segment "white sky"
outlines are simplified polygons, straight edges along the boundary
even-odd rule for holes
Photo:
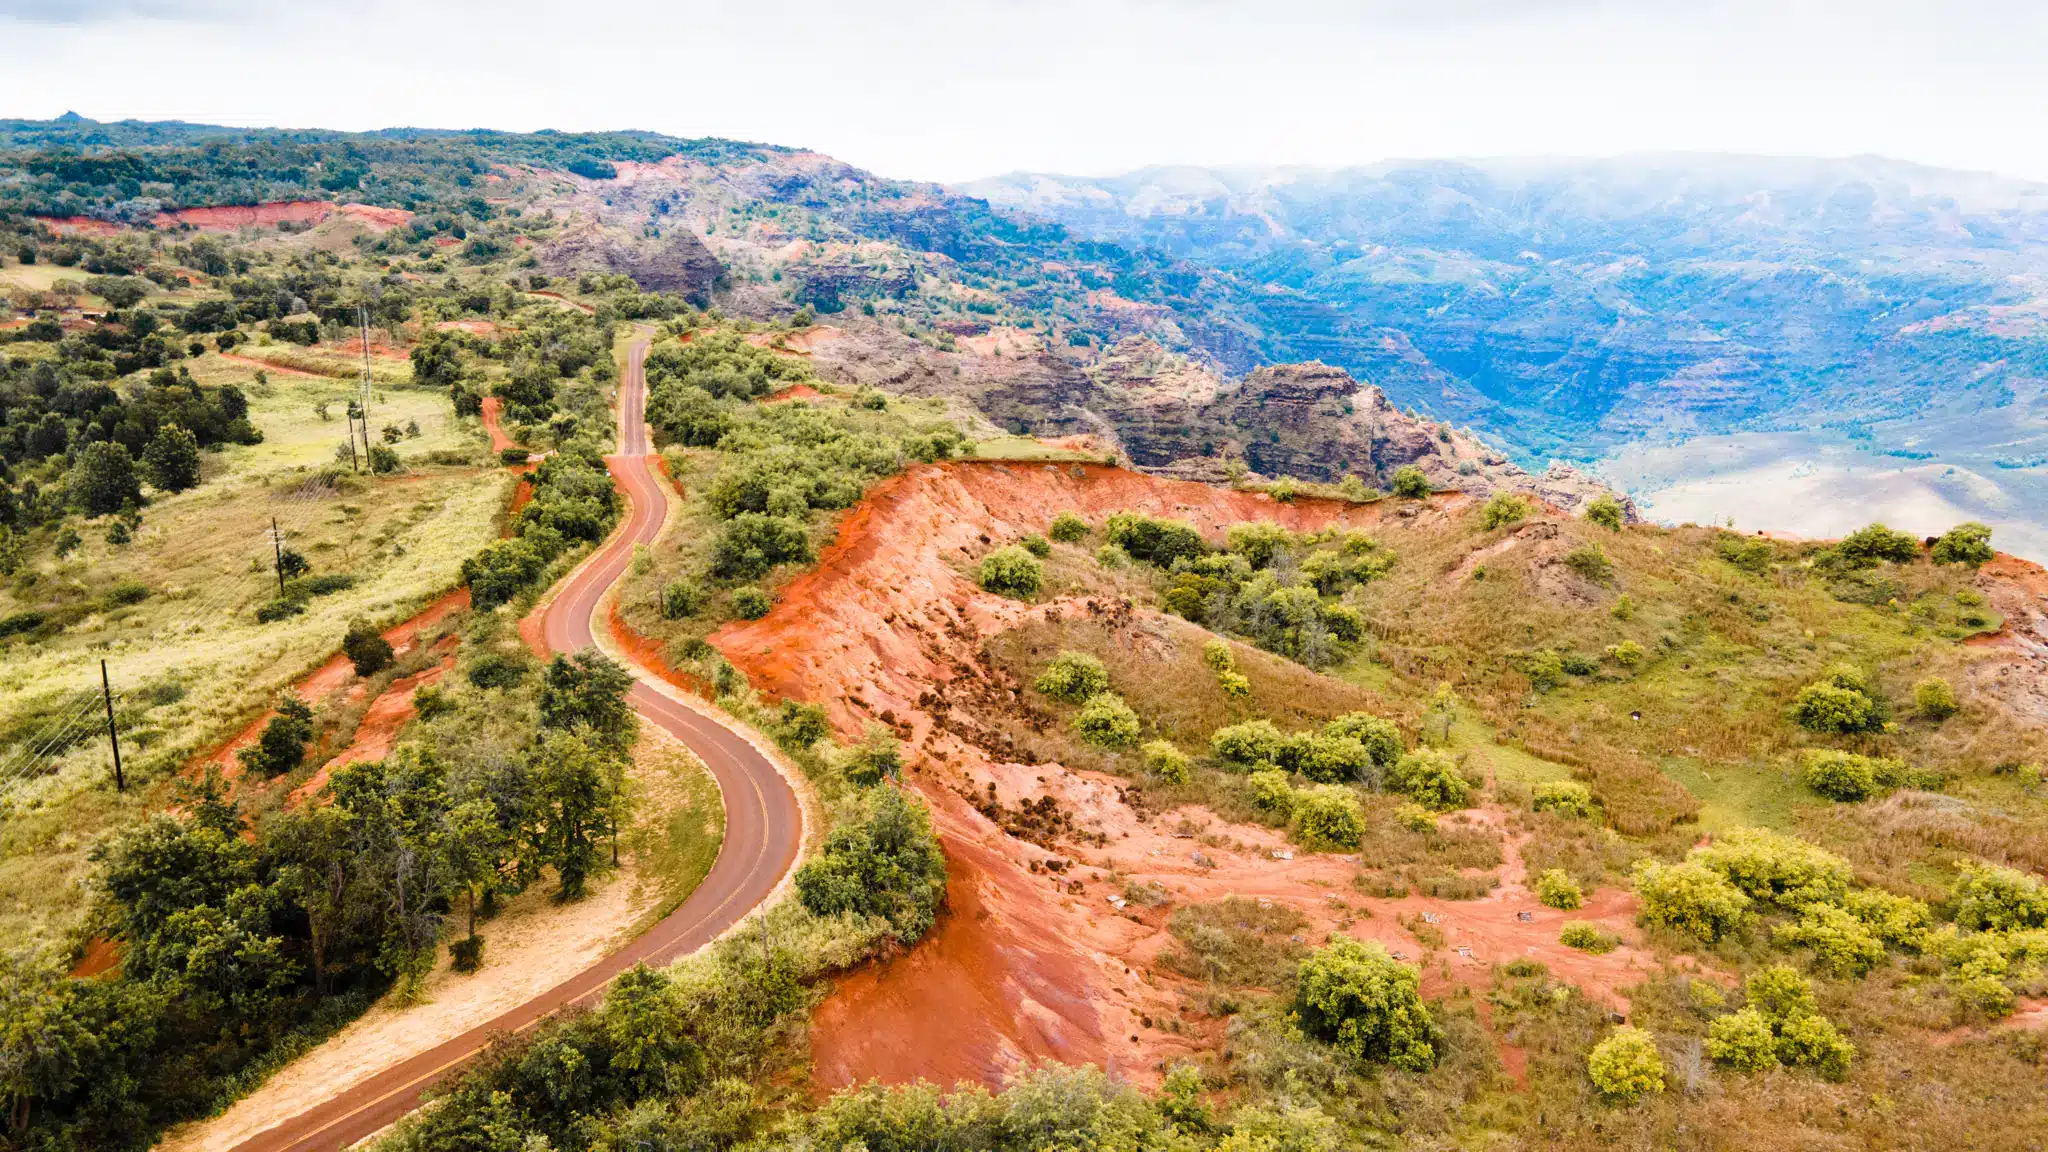
[[[458,3],[442,0],[0,0],[0,116],[82,115],[308,127],[639,128],[809,146],[890,176],[952,181],[1022,169],[1101,175],[1154,163],[1296,163],[1333,166],[1397,157],[1615,154],[1646,151],[1726,151],[1833,156],[1867,153],[2048,180],[2048,0],[1091,0],[783,0]]]

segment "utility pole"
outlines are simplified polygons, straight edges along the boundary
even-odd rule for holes
[[[112,753],[114,772],[118,791],[125,792],[125,784],[113,707],[111,697],[110,680],[106,661],[102,658],[103,697],[105,705],[108,735]]]
[[[282,568],[282,535],[277,523],[275,516],[273,516],[271,534],[273,539],[275,563],[280,597],[285,596],[285,578]]]
[[[367,453],[369,440],[368,425],[368,410],[371,397],[371,368],[369,334],[366,308],[359,303],[359,323],[361,335],[362,363],[362,403],[364,438]]]

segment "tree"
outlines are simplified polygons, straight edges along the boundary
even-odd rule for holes
[[[1051,698],[1070,703],[1080,703],[1111,688],[1108,673],[1101,660],[1089,654],[1075,651],[1060,651],[1033,684],[1037,691]]]
[[[1973,568],[1980,567],[1994,558],[1995,553],[1991,546],[1992,528],[1977,522],[1966,522],[1956,526],[1936,540],[1931,551],[1931,558],[1935,563],[1965,565]]]
[[[1137,743],[1141,731],[1139,718],[1120,696],[1112,692],[1102,692],[1090,697],[1082,706],[1073,722],[1076,733],[1086,743],[1108,749],[1126,749]]]
[[[296,769],[304,759],[305,748],[314,735],[311,707],[295,694],[288,693],[280,700],[277,711],[262,731],[256,744],[241,750],[237,757],[244,768],[266,777],[274,777]]]
[[[166,424],[145,449],[143,458],[144,468],[152,485],[162,491],[173,493],[181,492],[196,486],[200,480],[200,461],[198,440],[191,432],[176,424]]]
[[[69,479],[69,491],[74,502],[89,515],[98,516],[120,511],[124,506],[141,503],[140,481],[128,449],[118,442],[100,441],[88,445],[79,453]]]
[[[1637,865],[1633,878],[1646,922],[1674,927],[1710,943],[1738,929],[1751,903],[1748,897],[1717,872],[1693,861],[1667,865],[1645,860]]]
[[[443,814],[441,844],[447,880],[463,893],[466,919],[466,947],[455,953],[456,967],[464,971],[474,970],[481,962],[481,939],[476,932],[476,903],[479,894],[499,878],[512,848],[510,837],[499,819],[496,807],[489,799],[479,798],[459,804]]]
[[[1628,1024],[1614,1029],[1591,1050],[1588,1060],[1588,1071],[1597,1089],[1606,1097],[1618,1103],[1633,1103],[1644,1095],[1662,1092],[1664,1085],[1664,1066],[1651,1034]]]
[[[1919,543],[1912,536],[1891,530],[1881,523],[1874,523],[1852,533],[1837,544],[1832,551],[1844,566],[1852,568],[1870,567],[1884,561],[1896,563],[1909,563],[1919,557]]]
[[[1624,509],[1620,501],[1610,494],[1603,494],[1588,503],[1585,514],[1587,519],[1612,531],[1620,531],[1624,522]]]
[[[1420,998],[1418,970],[1395,961],[1380,944],[1337,937],[1302,960],[1297,978],[1293,1016],[1304,1032],[1364,1062],[1387,1063],[1408,1071],[1424,1072],[1435,1065],[1444,1034]]]
[[[864,792],[860,813],[835,827],[820,854],[797,871],[795,883],[800,901],[812,914],[820,916],[859,915],[886,919],[899,943],[912,943],[929,931],[945,893],[946,863],[923,806],[891,785]]]
[[[627,698],[635,680],[622,666],[595,650],[587,649],[572,656],[556,655],[546,668],[540,700],[542,728],[557,730],[588,729],[599,749],[623,757],[638,735],[638,720]]]
[[[394,655],[392,645],[372,626],[361,620],[350,621],[342,642],[342,649],[358,676],[366,677],[374,675],[390,665]]]
[[[779,515],[748,511],[738,513],[722,525],[714,542],[712,564],[715,575],[727,578],[750,579],[760,576],[778,564],[810,560],[812,555],[808,530],[803,520],[791,515]]]
[[[100,275],[89,278],[86,283],[87,291],[105,301],[111,309],[122,310],[133,308],[148,294],[149,287],[147,282],[135,276]]]
[[[460,572],[462,583],[470,589],[475,608],[487,610],[509,602],[534,581],[546,567],[547,560],[527,540],[515,538],[495,542],[486,546],[475,555],[463,561]]]
[[[543,731],[539,744],[528,757],[537,821],[528,831],[533,865],[550,864],[556,868],[560,883],[557,899],[567,902],[583,898],[588,878],[598,865],[597,836],[607,827],[612,801],[609,773],[602,752],[579,733],[561,730]]]
[[[1396,470],[1391,479],[1391,489],[1396,496],[1409,499],[1424,499],[1431,495],[1432,487],[1426,475],[1417,467],[1411,464],[1403,466]]]
[[[997,594],[1025,600],[1038,594],[1043,581],[1043,567],[1039,560],[1024,549],[1014,545],[998,549],[983,558],[977,572],[977,579],[982,589]]]

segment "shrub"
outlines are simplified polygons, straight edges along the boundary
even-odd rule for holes
[[[485,938],[479,935],[471,935],[452,940],[449,945],[452,971],[466,973],[477,971],[481,966],[484,949]]]
[[[1819,794],[1841,802],[1858,802],[1876,794],[1899,776],[1895,766],[1867,757],[1840,751],[1811,749],[1802,754],[1802,778],[1808,787]]]
[[[102,596],[102,605],[109,609],[134,605],[140,603],[148,598],[151,591],[148,585],[129,577],[123,577],[115,581]]]
[[[1294,836],[1303,846],[1316,851],[1358,848],[1363,834],[1363,818],[1356,798],[1349,789],[1327,785],[1297,792],[1294,803]]]
[[[1403,466],[1395,471],[1391,479],[1391,490],[1397,496],[1409,499],[1423,499],[1431,495],[1432,487],[1426,475],[1418,468],[1412,464]]]
[[[702,591],[695,582],[687,579],[676,579],[663,584],[660,594],[660,614],[666,620],[676,620],[691,617],[697,612],[702,602]]]
[[[1587,504],[1585,512],[1586,519],[1614,531],[1619,531],[1623,527],[1625,511],[1620,501],[1610,494],[1603,494]]]
[[[1364,743],[1349,736],[1324,734],[1309,737],[1297,757],[1299,772],[1310,780],[1322,783],[1359,782],[1372,782],[1377,775],[1374,756]]]
[[[1050,542],[1043,536],[1032,534],[1022,537],[1019,541],[1019,545],[1032,555],[1041,559],[1048,557],[1051,551]]]
[[[1354,739],[1365,746],[1375,767],[1383,771],[1392,767],[1403,756],[1404,746],[1399,727],[1391,721],[1363,712],[1352,712],[1337,717],[1326,724],[1322,732],[1326,737]]]
[[[734,590],[731,595],[731,607],[736,616],[748,620],[756,620],[765,616],[772,608],[772,600],[763,590],[752,586],[744,586]]]
[[[1293,1015],[1304,1032],[1363,1062],[1388,1063],[1407,1071],[1426,1071],[1436,1064],[1444,1035],[1420,997],[1418,970],[1395,961],[1378,942],[1361,943],[1340,936],[1302,960],[1298,973]]]
[[[1225,671],[1217,674],[1218,687],[1230,698],[1245,698],[1250,695],[1251,683],[1246,675],[1233,671]]]
[[[2035,877],[2019,870],[1994,864],[1974,863],[1962,865],[1954,892],[1954,919],[1962,928],[1989,931],[2007,931],[2048,927],[2048,889]]]
[[[1045,696],[1070,703],[1081,703],[1094,696],[1108,691],[1111,687],[1107,670],[1099,659],[1091,655],[1075,651],[1061,651],[1034,682],[1034,687]]]
[[[303,760],[306,746],[314,735],[311,708],[295,694],[288,694],[281,699],[276,713],[266,725],[255,744],[241,750],[237,757],[244,769],[264,777],[275,777],[297,768]]]
[[[1594,815],[1593,797],[1588,785],[1575,781],[1550,781],[1538,785],[1534,791],[1532,809],[1538,812],[1553,812],[1566,817],[1589,818]]]
[[[1047,533],[1053,541],[1068,543],[1076,543],[1086,540],[1092,531],[1087,522],[1075,512],[1061,512],[1049,525]]]
[[[984,557],[978,569],[977,579],[983,589],[992,593],[1023,599],[1038,595],[1043,581],[1043,568],[1039,560],[1021,547],[1009,546],[997,550]]]
[[[946,890],[945,860],[923,805],[891,785],[868,790],[858,817],[840,822],[832,831],[819,855],[799,868],[794,879],[798,897],[811,914],[830,917],[849,913],[886,919],[899,943],[915,942],[931,927]]]
[[[1538,875],[1535,888],[1539,902],[1544,906],[1560,910],[1576,910],[1583,905],[1583,891],[1565,870],[1553,868],[1545,870]]]
[[[1162,739],[1146,743],[1141,750],[1148,771],[1163,782],[1170,784],[1186,784],[1190,778],[1190,765],[1187,757],[1176,745]]]
[[[526,539],[515,538],[493,542],[462,563],[461,581],[470,588],[473,606],[481,610],[488,610],[511,601],[538,577],[547,565],[547,559]]]
[[[1843,907],[1877,937],[1888,945],[1917,950],[1924,944],[1927,932],[1933,923],[1932,910],[1920,900],[1873,889],[1855,889],[1844,898]]]
[[[1953,528],[1936,540],[1930,553],[1934,563],[1966,565],[1975,568],[1989,562],[1996,555],[1990,544],[1992,530],[1986,525],[1976,522],[1966,522]]]
[[[1112,692],[1102,692],[1088,698],[1072,721],[1077,734],[1085,743],[1108,749],[1121,749],[1135,746],[1140,735],[1140,723],[1137,715],[1120,696]]]
[[[1259,719],[1217,729],[1210,734],[1211,753],[1225,762],[1243,768],[1277,763],[1289,740],[1270,721]]]
[[[1719,1017],[1710,1023],[1705,1046],[1706,1055],[1717,1064],[1742,1072],[1762,1071],[1778,1065],[1778,1040],[1770,1021],[1754,1007],[1748,1007],[1734,1013]]]
[[[1747,896],[1717,872],[1691,861],[1670,865],[1645,860],[1636,866],[1633,877],[1645,921],[1680,929],[1710,944],[1740,927],[1751,902]]]
[[[523,447],[514,446],[500,449],[498,454],[501,463],[507,465],[518,465],[526,462],[531,454],[529,450]]]
[[[1294,807],[1295,793],[1289,782],[1288,773],[1278,769],[1264,769],[1251,773],[1247,781],[1253,804],[1261,810],[1285,817],[1291,815]]]
[[[1711,844],[1692,853],[1693,860],[1719,874],[1752,899],[1792,910],[1814,902],[1839,902],[1847,892],[1854,874],[1848,861],[1807,842],[1763,828],[1735,828],[1723,833]]]
[[[1603,1096],[1618,1103],[1633,1103],[1644,1095],[1662,1092],[1664,1085],[1664,1067],[1651,1033],[1633,1026],[1623,1025],[1614,1029],[1591,1050],[1588,1059],[1588,1072],[1596,1088]]]
[[[1565,565],[1586,580],[1596,583],[1606,583],[1613,575],[1613,564],[1604,551],[1597,543],[1590,543],[1571,550],[1564,558]]]
[[[1629,639],[1606,648],[1607,657],[1623,668],[1632,669],[1639,665],[1646,655],[1645,649],[1636,641]]]
[[[1236,667],[1233,654],[1228,644],[1220,639],[1213,639],[1205,642],[1203,649],[1203,661],[1213,671],[1219,673],[1234,671]]]
[[[1846,1077],[1856,1052],[1854,1045],[1843,1036],[1833,1023],[1818,1015],[1807,1015],[1787,1021],[1779,1029],[1778,1056],[1781,1062],[1794,1067],[1812,1067],[1826,1079],[1838,1081]]]
[[[1561,655],[1554,650],[1545,649],[1522,654],[1515,662],[1537,692],[1546,692],[1556,688],[1564,683],[1566,672]]]
[[[502,689],[517,686],[523,679],[528,670],[526,663],[520,658],[496,652],[487,651],[474,659],[466,673],[473,686],[484,689]]]
[[[1919,543],[1912,536],[1892,530],[1880,523],[1874,523],[1847,536],[1831,550],[1846,566],[1854,568],[1871,566],[1883,561],[1908,564],[1919,556]]]
[[[1779,926],[1773,933],[1775,941],[1783,945],[1813,949],[1815,966],[1842,977],[1862,975],[1884,961],[1884,945],[1861,920],[1842,908],[1825,904],[1811,904],[1802,909],[1797,921]]]
[[[1469,786],[1460,772],[1455,758],[1448,753],[1437,749],[1422,748],[1401,757],[1388,774],[1387,782],[1392,789],[1427,807],[1441,811],[1464,807],[1468,800]]]
[[[1437,817],[1431,810],[1412,802],[1405,802],[1398,805],[1393,814],[1396,823],[1409,831],[1426,833],[1435,829]]]
[[[1603,954],[1613,951],[1620,941],[1589,921],[1569,920],[1563,924],[1558,941],[1567,947],[1594,954]]]
[[[1928,676],[1916,682],[1913,688],[1915,709],[1918,714],[1936,722],[1942,721],[1954,715],[1960,706],[1954,689],[1948,681],[1938,676]]]
[[[878,723],[870,723],[866,729],[863,742],[852,751],[845,764],[844,772],[848,781],[862,788],[874,787],[886,779],[894,779],[900,774],[902,763],[900,745],[888,728]]]
[[[350,622],[342,642],[342,650],[350,661],[357,675],[365,677],[373,675],[391,664],[394,654],[392,646],[375,628],[365,622],[359,620]]]
[[[396,472],[403,466],[399,456],[393,449],[381,444],[370,444],[367,453],[368,463],[373,474],[387,474]]]
[[[1482,529],[1490,530],[1515,524],[1525,519],[1531,509],[1527,500],[1509,493],[1497,493],[1481,509],[1480,522]]]
[[[723,578],[751,579],[763,575],[778,564],[808,561],[812,556],[808,529],[804,521],[795,516],[757,512],[739,512],[720,526],[713,546],[712,567],[715,574]]]
[[[143,470],[153,486],[162,491],[175,493],[195,487],[200,481],[200,460],[198,440],[193,433],[176,424],[166,424],[143,451]]]
[[[1118,546],[1131,558],[1169,569],[1175,560],[1199,557],[1208,551],[1207,543],[1193,526],[1181,521],[1157,519],[1127,511],[1112,514],[1105,523],[1105,534],[1109,543]]]
[[[1810,980],[1788,965],[1771,966],[1753,973],[1746,979],[1744,989],[1747,1002],[1775,1025],[1817,1012],[1817,1002]]]
[[[1268,567],[1292,544],[1292,534],[1278,524],[1267,520],[1233,525],[1226,532],[1226,550],[1241,557],[1255,570]]]
[[[1839,664],[1830,668],[1822,679],[1801,689],[1795,699],[1791,712],[1794,722],[1812,731],[1824,733],[1853,733],[1880,729],[1889,718],[1888,709],[1860,671],[1849,665]]]

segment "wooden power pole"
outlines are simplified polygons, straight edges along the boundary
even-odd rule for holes
[[[110,679],[106,661],[102,658],[103,697],[105,705],[107,732],[110,741],[117,791],[125,792],[125,784],[114,711],[111,698]]]

